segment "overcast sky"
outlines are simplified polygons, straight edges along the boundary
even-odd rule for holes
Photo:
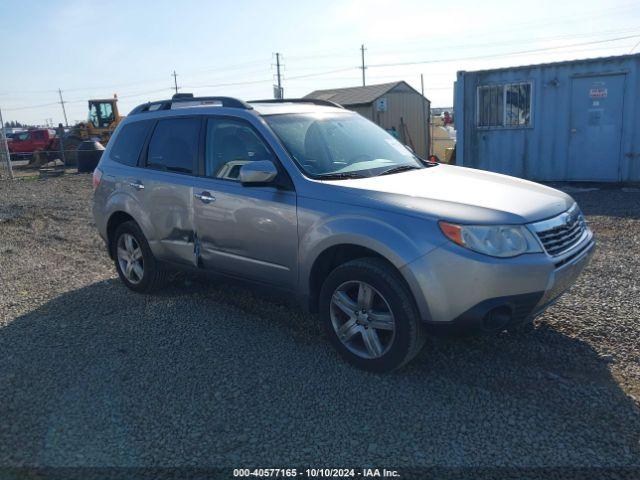
[[[275,51],[282,54],[285,97],[298,97],[317,89],[361,85],[360,44],[366,44],[367,84],[406,80],[419,90],[421,72],[425,78],[425,93],[434,106],[452,106],[455,71],[603,56],[640,52],[640,4],[637,0],[495,1],[456,0],[452,1],[411,0],[277,1],[238,0],[230,1],[75,1],[0,0],[0,105],[5,119],[43,124],[49,118],[56,124],[63,119],[56,89],[62,88],[70,123],[87,118],[86,99],[118,95],[121,112],[125,113],[141,102],[169,97],[173,92],[173,70],[177,71],[180,90],[201,95],[228,95],[248,99],[272,97],[273,92]]]

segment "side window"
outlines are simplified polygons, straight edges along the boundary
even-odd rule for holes
[[[156,169],[182,173],[192,173],[197,159],[200,118],[177,118],[159,121],[152,136],[149,146],[147,158],[147,167]]]
[[[145,140],[150,128],[154,123],[150,121],[141,121],[124,125],[117,137],[114,144],[111,149],[110,158],[120,163],[131,166],[136,166]]]
[[[235,181],[238,181],[240,168],[247,163],[260,160],[274,160],[270,151],[255,131],[246,123],[242,121],[226,119],[210,119],[207,121],[205,155],[205,174],[209,177]]]

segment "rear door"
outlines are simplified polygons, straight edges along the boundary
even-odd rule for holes
[[[154,252],[159,259],[191,266],[196,265],[194,246],[193,187],[194,176],[197,166],[201,120],[197,117],[174,117],[158,121],[149,140],[144,161],[145,168],[141,175],[129,179],[129,187],[137,196],[144,210],[148,214],[154,230]]]
[[[298,245],[295,191],[269,185],[261,186],[243,186],[239,181],[239,169],[246,163],[258,160],[271,160],[278,166],[278,160],[262,136],[246,121],[234,118],[209,117],[205,127],[203,176],[197,179],[194,185],[195,202],[194,207],[196,230],[202,266],[208,269],[287,288],[294,288],[297,283],[297,253]]]
[[[572,79],[571,117],[568,179],[582,181],[617,181],[620,177],[621,143],[625,74],[614,75],[578,77]]]

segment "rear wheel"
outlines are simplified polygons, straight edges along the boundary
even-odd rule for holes
[[[166,272],[162,270],[153,255],[146,239],[138,225],[132,220],[119,225],[115,232],[112,245],[116,268],[120,278],[127,287],[136,292],[152,292],[164,284],[166,277]]]
[[[377,258],[365,258],[355,260],[339,266],[328,276],[323,285],[320,296],[320,312],[327,335],[334,346],[345,359],[363,369],[380,372],[390,371],[401,367],[413,358],[420,350],[424,343],[424,330],[410,292],[396,270],[385,262]]]

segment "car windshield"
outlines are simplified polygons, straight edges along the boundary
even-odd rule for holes
[[[354,113],[341,113],[282,114],[265,116],[266,120],[305,174],[312,177],[330,179],[367,177],[413,169],[425,168],[423,162],[396,139],[373,123]]]

